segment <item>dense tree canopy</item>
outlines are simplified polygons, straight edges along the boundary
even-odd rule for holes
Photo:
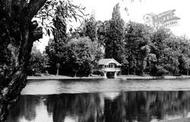
[[[151,28],[142,24],[134,23],[129,23],[127,28],[127,32],[125,36],[125,46],[126,44],[125,52],[127,56],[127,59],[129,63],[129,67],[127,69],[129,74],[144,74],[144,73],[152,75],[159,75],[166,74],[175,75],[184,74],[188,74],[189,66],[188,59],[190,58],[189,55],[189,44],[188,39],[182,37],[178,37],[172,34],[170,30],[169,29],[161,28],[155,31]]]
[[[98,50],[97,46],[98,46],[96,42],[92,42],[88,37],[82,37],[78,38],[73,38],[66,43],[58,50],[60,52],[55,52],[54,47],[55,47],[55,43],[53,42],[48,45],[46,51],[48,55],[49,59],[50,68],[50,72],[55,74],[56,70],[55,68],[57,63],[61,64],[60,65],[60,73],[65,75],[78,76],[88,76],[92,71],[93,66],[94,66],[97,61],[101,56],[101,50]]]
[[[95,20],[92,16],[84,21],[82,25],[78,29],[70,31],[70,35],[67,34],[61,34],[61,32],[66,32],[64,28],[65,26],[57,26],[57,31],[55,28],[54,31],[55,39],[51,41],[57,41],[56,37],[61,41],[56,44],[55,42],[49,45],[47,48],[54,47],[50,50],[55,53],[49,53],[49,56],[57,60],[52,60],[52,67],[56,67],[56,62],[62,63],[68,59],[64,57],[69,55],[66,50],[69,50],[68,44],[72,39],[79,40],[83,37],[89,37],[89,42],[93,41],[93,42],[97,44],[97,52],[101,52],[101,55],[97,56],[96,62],[101,57],[103,52],[105,58],[114,58],[122,64],[122,74],[126,74],[145,75],[145,74],[152,75],[159,75],[168,74],[173,75],[188,74],[189,70],[189,60],[190,56],[189,51],[189,44],[188,39],[182,37],[178,37],[172,34],[170,30],[165,28],[161,28],[155,29],[143,24],[132,22],[125,23],[121,18],[119,8],[119,4],[116,4],[113,9],[112,18],[103,22]],[[57,36],[60,33],[62,37]],[[59,53],[55,51],[57,50],[61,51]],[[56,47],[56,50],[52,49]],[[66,71],[67,69],[63,69]]]
[[[142,24],[134,23],[130,22],[132,23],[129,23],[127,28],[126,31],[127,31],[125,35],[125,52],[128,62],[129,62],[128,72],[137,74],[141,74],[144,72],[147,62],[148,56],[150,56],[151,50],[151,44],[150,37],[151,33],[151,28]]]

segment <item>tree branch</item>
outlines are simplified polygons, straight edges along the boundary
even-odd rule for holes
[[[28,17],[31,19],[36,15],[40,8],[44,5],[47,0],[30,0],[28,7]]]

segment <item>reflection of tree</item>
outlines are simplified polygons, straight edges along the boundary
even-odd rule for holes
[[[106,99],[105,100],[105,106],[104,110],[105,122],[126,122],[126,111],[125,107],[127,98],[126,100],[125,96],[126,98],[125,94],[122,93],[121,95],[114,100],[113,101]]]
[[[36,107],[40,102],[40,96],[21,96],[20,99],[15,106],[11,109],[10,114],[7,121],[10,122],[19,122],[19,118],[23,118],[22,117],[26,119],[27,120],[31,121],[31,120],[35,119],[36,115]]]
[[[106,98],[101,94],[96,93],[88,94],[68,94],[52,95],[48,96],[45,102],[47,106],[47,110],[49,114],[53,116],[53,122],[63,122],[67,116],[73,118],[78,122],[135,122],[133,121],[142,122],[150,122],[153,118],[156,119],[163,120],[165,117],[178,115],[183,117],[188,115],[187,114],[190,110],[190,92],[169,92],[161,91],[157,92],[155,91],[141,92],[143,91],[136,92],[123,92],[118,96],[114,100]],[[35,119],[36,115],[36,107],[43,99],[39,96],[22,96],[15,107],[10,111],[10,115],[7,122],[18,122],[18,118],[24,118],[30,121]]]
[[[113,101],[105,100],[105,111],[104,109],[105,114],[105,118],[106,122],[134,122],[132,121],[136,120],[139,122],[150,122],[153,118],[162,120],[166,115],[175,115],[186,116],[188,110],[189,112],[190,110],[190,104],[189,106],[190,98],[190,92],[154,92],[150,91],[148,92],[132,92],[122,93],[118,98]]]
[[[74,117],[78,119],[78,122],[97,122],[101,121],[102,114],[102,109],[100,106],[100,98],[98,95],[98,94],[62,94],[63,95],[58,95],[50,96],[47,100],[47,107],[49,114],[53,114],[53,122],[60,122],[64,120],[66,116],[69,116]]]

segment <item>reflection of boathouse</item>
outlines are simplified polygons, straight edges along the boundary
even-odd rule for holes
[[[111,58],[109,59],[100,59],[98,63],[99,67],[99,71],[102,72],[105,78],[116,78],[118,73],[119,71],[120,73],[120,70],[121,64],[116,61],[115,59]]]

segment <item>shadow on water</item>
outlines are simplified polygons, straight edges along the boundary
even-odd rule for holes
[[[156,122],[161,120],[180,119],[188,118],[190,114],[190,92],[178,91],[165,92],[163,91],[155,92],[157,91],[142,92],[131,92],[109,93],[103,93],[69,94],[52,95],[44,96],[22,96],[15,107],[11,111],[7,122],[44,122],[42,121],[51,122],[152,122]],[[46,120],[43,119],[46,118]]]

